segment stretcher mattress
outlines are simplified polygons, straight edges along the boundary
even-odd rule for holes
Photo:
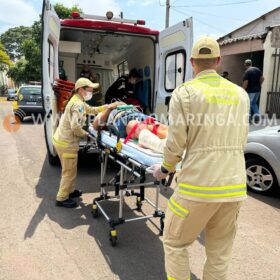
[[[163,159],[163,155],[159,153],[156,153],[149,149],[143,148],[138,145],[131,140],[130,139],[127,143],[122,145],[122,149],[120,153],[118,154],[123,155],[124,155],[148,167],[154,164],[161,163]],[[117,142],[117,138],[116,136],[111,134],[107,131],[101,131],[101,142],[106,145],[113,148],[115,147]],[[93,136],[97,138],[97,132],[91,125],[89,128],[89,133]],[[121,138],[122,142],[125,140]]]

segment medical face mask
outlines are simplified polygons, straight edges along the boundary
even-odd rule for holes
[[[91,99],[93,95],[93,93],[89,91],[86,91],[86,95],[84,96],[84,100],[87,101],[91,100]]]

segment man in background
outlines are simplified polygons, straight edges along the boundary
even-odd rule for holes
[[[224,71],[221,76],[226,79],[230,81],[229,77],[229,73],[226,71]]]
[[[250,100],[250,111],[251,119],[255,117],[253,116],[259,115],[259,111],[258,102],[260,97],[261,89],[261,84],[263,83],[264,79],[262,72],[259,68],[255,67],[252,66],[252,60],[248,59],[244,63],[246,70],[243,77],[243,87],[247,92],[249,96]]]

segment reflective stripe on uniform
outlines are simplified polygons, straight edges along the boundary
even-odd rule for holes
[[[97,110],[99,111],[97,112],[102,112],[106,110],[108,107],[107,105],[102,105],[104,106],[99,106]]]
[[[176,278],[169,276],[167,276],[167,280],[178,280]],[[187,278],[186,280],[191,280],[191,278]]]
[[[77,153],[63,153],[62,157],[67,159],[76,158],[77,158],[78,154],[77,156]]]
[[[212,197],[230,197],[246,195],[246,184],[235,185],[229,186],[196,186],[185,184],[179,184],[179,193],[186,194],[191,196]]]
[[[163,167],[169,170],[170,169],[174,168],[174,165],[168,163],[164,160],[162,164]]]
[[[217,74],[207,74],[196,78],[191,81],[186,82],[185,85],[190,85],[201,91],[205,97],[206,103],[226,105],[235,105],[239,104],[239,100],[237,96],[236,86],[229,83]],[[213,86],[215,87],[213,91]]]
[[[168,205],[169,209],[175,213],[177,215],[183,218],[187,217],[189,215],[189,211],[181,206],[179,204],[175,202],[173,198],[171,197],[168,203]]]
[[[54,144],[61,147],[66,148],[70,147],[69,146],[69,143],[65,141],[63,141],[56,139],[53,135],[53,144]]]

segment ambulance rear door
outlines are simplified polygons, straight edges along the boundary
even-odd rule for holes
[[[192,17],[162,31],[159,36],[157,67],[159,68],[157,72],[159,76],[156,80],[158,82],[156,86],[156,96],[154,99],[154,110],[158,117],[167,115],[169,103],[173,90],[182,83],[192,78],[192,68],[190,62],[190,57],[193,40],[193,26]]]
[[[53,164],[57,162],[57,157],[52,142],[52,137],[58,124],[57,103],[56,97],[52,87],[55,80],[59,77],[58,62],[58,51],[60,32],[60,20],[56,13],[54,9],[48,0],[43,0],[42,21],[42,66],[42,96],[43,104],[45,112],[45,122],[44,126],[47,149],[50,163]]]

